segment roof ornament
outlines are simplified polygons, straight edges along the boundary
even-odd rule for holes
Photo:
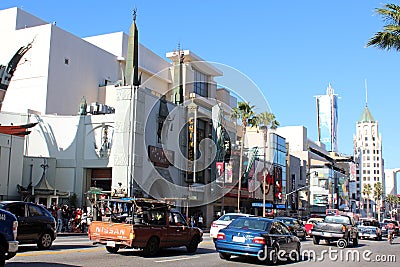
[[[333,95],[334,94],[334,90],[331,85],[331,83],[329,83],[327,88],[326,93],[328,95]]]
[[[133,20],[136,21],[137,12],[137,8],[135,7],[133,10]]]

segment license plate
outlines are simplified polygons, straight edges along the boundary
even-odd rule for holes
[[[111,247],[115,247],[115,242],[113,241],[107,241],[106,244],[106,246]]]
[[[333,235],[330,233],[323,232],[323,236],[328,236],[329,237]]]
[[[235,242],[237,242],[244,243],[245,241],[245,237],[237,236],[233,236],[232,240]]]

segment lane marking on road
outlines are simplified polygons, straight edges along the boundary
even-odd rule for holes
[[[79,252],[93,252],[103,250],[105,249],[100,247],[96,247],[94,248],[78,249],[74,249],[59,251],[41,251],[31,252],[23,253],[25,252],[20,252],[16,254],[16,257],[22,257],[35,256],[48,255],[63,254]]]
[[[180,258],[170,259],[162,260],[154,261],[157,263],[171,262],[176,261],[187,260],[191,259],[200,258],[200,256],[194,256],[192,257],[188,257]]]

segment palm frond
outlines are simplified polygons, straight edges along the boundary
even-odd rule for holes
[[[381,15],[383,19],[387,24],[383,27],[383,31],[378,32],[367,42],[366,47],[373,46],[377,47],[384,50],[388,50],[393,49],[400,52],[400,6],[395,4],[385,4],[383,8],[376,8],[375,11],[377,14]]]

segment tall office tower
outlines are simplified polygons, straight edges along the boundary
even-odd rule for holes
[[[336,152],[338,151],[337,141],[338,113],[338,96],[334,94],[334,90],[329,82],[329,84],[326,91],[326,95],[320,95],[316,96],[317,117],[318,123],[318,141],[326,145],[326,150]]]
[[[356,200],[357,200],[364,204],[360,208],[366,210],[366,199],[369,199],[370,207],[370,214],[372,211],[372,205],[374,185],[378,182],[381,182],[383,186],[384,170],[384,161],[382,157],[382,139],[378,129],[378,121],[375,121],[369,109],[367,103],[366,105],[360,119],[356,124],[356,134],[353,138],[354,144],[354,159],[356,163]],[[363,194],[363,189],[365,184],[370,184],[372,190],[369,196]]]

